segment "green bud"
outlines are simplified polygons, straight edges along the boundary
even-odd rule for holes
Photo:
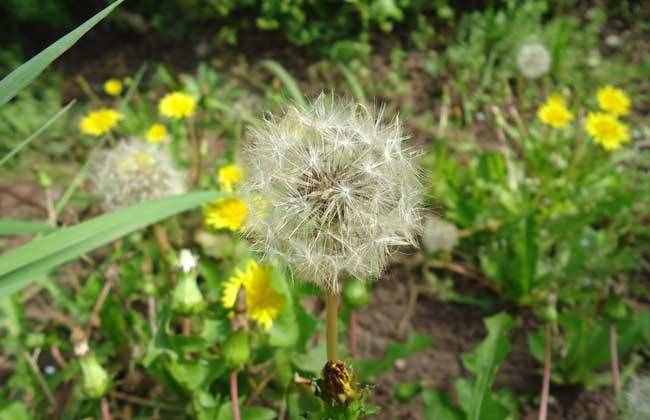
[[[542,317],[545,321],[553,323],[557,322],[558,318],[558,313],[556,307],[553,305],[547,305],[544,309],[542,313]]]
[[[621,320],[627,317],[628,308],[622,298],[616,297],[612,297],[606,302],[605,307],[605,312],[607,316],[614,320]]]
[[[416,383],[399,383],[394,386],[394,397],[399,401],[404,403],[410,401],[419,391],[420,393],[421,388],[420,384]]]
[[[196,275],[192,273],[182,274],[181,279],[172,292],[172,309],[176,312],[182,315],[192,315],[201,312],[205,306],[205,302],[202,294],[196,282]]]
[[[369,293],[365,284],[359,280],[355,279],[351,279],[346,282],[343,291],[343,296],[346,303],[352,308],[357,309],[367,306],[370,298]]]
[[[286,389],[291,383],[294,377],[294,373],[289,356],[288,352],[278,351],[274,356],[275,361],[276,377],[281,386]]]
[[[52,181],[48,174],[46,172],[40,171],[38,173],[38,181],[40,185],[44,188],[48,188],[52,185]]]
[[[238,369],[244,366],[248,361],[250,357],[250,348],[249,337],[246,331],[242,330],[234,332],[226,341],[223,346],[223,355],[228,366],[233,369]]]
[[[89,353],[79,359],[82,371],[83,379],[82,385],[83,391],[89,398],[100,398],[107,392],[110,383],[110,379],[105,369],[99,364],[94,355]]]

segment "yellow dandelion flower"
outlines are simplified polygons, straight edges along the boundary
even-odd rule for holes
[[[565,101],[562,96],[556,94],[550,96],[544,104],[538,109],[537,116],[542,122],[555,128],[561,128],[565,127],[573,120],[574,116],[568,109]]]
[[[235,304],[238,292],[243,287],[245,291],[246,311],[248,316],[266,330],[270,329],[274,320],[279,316],[284,304],[284,297],[273,288],[271,282],[271,269],[270,267],[257,264],[254,260],[249,260],[244,270],[236,269],[235,274],[228,279],[224,287],[224,291],[222,297],[222,304],[227,308],[232,308]]]
[[[182,92],[174,92],[166,95],[162,98],[159,104],[159,112],[164,116],[171,118],[180,119],[192,116],[194,113],[196,105],[196,100],[189,95]]]
[[[585,128],[589,135],[593,137],[594,141],[600,144],[607,150],[615,150],[621,147],[622,144],[629,142],[630,138],[628,126],[621,122],[615,115],[599,112],[593,112],[588,114],[585,124]]]
[[[119,96],[123,90],[123,84],[120,80],[112,78],[113,79],[109,79],[104,83],[103,88],[105,92],[109,95],[114,96]]]
[[[162,124],[158,123],[155,123],[150,126],[145,135],[146,140],[150,143],[157,144],[163,142],[168,136],[166,127]]]
[[[228,192],[233,192],[233,186],[241,182],[243,175],[242,169],[238,166],[234,164],[232,164],[221,167],[218,172],[218,180],[221,190]]]
[[[597,91],[597,97],[598,103],[601,109],[613,115],[620,116],[628,114],[630,109],[631,102],[626,93],[622,90],[609,85],[601,88]]]
[[[104,108],[88,113],[80,122],[79,128],[82,133],[94,136],[100,136],[110,131],[124,116],[120,113],[111,109]]]
[[[241,228],[248,214],[248,209],[245,203],[241,200],[237,198],[223,198],[215,201],[206,208],[204,220],[206,225],[216,229],[221,229],[226,228],[235,231]]]

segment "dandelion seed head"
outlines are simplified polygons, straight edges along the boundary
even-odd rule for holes
[[[624,402],[624,420],[646,420],[650,418],[650,377],[635,377],[630,382],[626,390]]]
[[[361,279],[376,277],[385,266],[391,254],[398,246],[415,244],[415,237],[420,228],[420,213],[422,190],[414,160],[416,154],[402,146],[405,136],[398,118],[386,123],[382,110],[375,112],[364,106],[320,95],[311,105],[304,108],[291,107],[279,116],[266,118],[264,126],[251,132],[252,139],[244,154],[247,178],[240,192],[250,201],[259,203],[250,206],[250,212],[245,228],[255,247],[266,256],[284,260],[303,278],[331,292],[338,293],[340,275],[351,275]]]
[[[182,193],[186,190],[184,174],[176,168],[171,158],[165,150],[150,144],[135,139],[123,140],[114,148],[100,151],[91,156],[89,175],[97,194],[102,197],[104,208],[110,210],[135,204],[144,201]]]
[[[547,48],[542,44],[538,42],[530,42],[522,45],[517,54],[517,65],[521,73],[527,78],[533,79],[541,77],[549,71],[551,63],[551,57]]]

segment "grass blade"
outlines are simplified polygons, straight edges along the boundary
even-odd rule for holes
[[[81,37],[125,0],[118,0],[108,6],[81,25],[20,66],[0,81],[0,107],[10,100],[23,88],[29,84],[52,62],[78,41]]]
[[[143,203],[100,216],[74,226],[62,228],[41,238],[33,240],[29,243],[0,256],[0,298],[19,290],[34,280],[41,278],[57,266],[70,261],[92,250],[130,233],[171,216],[190,209],[217,198],[221,193],[210,191],[206,192],[196,192]]]
[[[296,81],[286,70],[282,65],[275,61],[271,60],[265,60],[260,64],[265,68],[271,72],[276,77],[282,81],[290,97],[300,106],[304,108],[308,105]]]
[[[338,67],[341,73],[344,77],[348,85],[350,90],[356,101],[362,104],[367,104],[367,102],[362,86],[355,75],[349,68],[342,64],[339,64]]]
[[[60,110],[40,127],[40,128],[20,143],[13,148],[7,155],[0,159],[0,167],[36,138],[43,132],[53,123],[70,109],[75,102],[75,100],[73,100]]]
[[[53,231],[55,228],[45,222],[31,221],[12,219],[0,219],[0,236],[10,236],[14,235],[18,236],[23,235],[32,235],[40,233],[47,233]]]

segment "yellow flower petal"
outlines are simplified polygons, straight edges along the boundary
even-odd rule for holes
[[[164,116],[176,119],[180,119],[192,116],[195,113],[196,101],[193,97],[182,92],[174,92],[168,94],[163,97],[159,104],[159,112]]]
[[[233,192],[233,186],[237,184],[241,181],[243,177],[243,173],[240,167],[234,164],[223,166],[223,167],[219,169],[218,174],[218,180],[221,190],[228,192]]]
[[[555,128],[562,128],[567,126],[574,118],[573,114],[568,110],[564,98],[561,96],[556,94],[550,96],[544,104],[538,109],[537,116],[542,122]]]
[[[123,85],[121,81],[113,78],[106,81],[103,86],[105,93],[112,96],[119,96],[121,93],[123,89]]]
[[[219,199],[208,206],[205,211],[204,221],[206,225],[216,229],[221,229],[226,228],[235,231],[241,228],[248,214],[248,209],[245,203],[241,200],[237,198],[222,198],[224,199]]]
[[[155,144],[163,142],[168,136],[167,130],[164,125],[159,123],[155,123],[150,126],[145,135],[146,140],[150,143]]]
[[[89,113],[80,121],[79,129],[82,133],[94,136],[100,136],[110,131],[123,117],[123,115],[115,110],[103,108]]]
[[[626,115],[629,113],[631,102],[626,93],[622,90],[609,85],[608,85],[598,90],[597,94],[597,98],[600,108],[605,111],[616,116]]]
[[[629,128],[614,115],[600,112],[593,112],[588,114],[585,124],[585,128],[588,133],[594,140],[597,143],[607,150],[615,150],[621,147],[622,144],[629,142],[630,138],[629,133]]]

